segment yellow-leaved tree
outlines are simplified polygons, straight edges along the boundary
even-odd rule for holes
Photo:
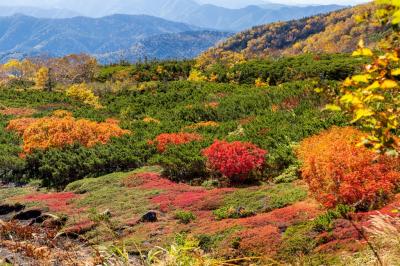
[[[73,85],[67,89],[66,94],[67,96],[91,106],[97,109],[103,108],[102,107],[101,103],[100,105],[99,97],[94,94],[93,92],[86,83],[80,83],[82,84],[77,84]]]
[[[50,81],[49,74],[49,69],[46,67],[42,67],[36,72],[35,83],[36,87],[42,90],[51,90],[51,87],[49,81]]]
[[[363,72],[348,78],[344,82],[342,86],[341,93],[335,105],[330,105],[326,108],[333,110],[343,110],[352,116],[352,122],[360,126],[368,135],[363,139],[361,143],[378,152],[396,155],[400,154],[400,139],[399,135],[400,111],[400,14],[400,0],[375,0],[375,4],[378,5],[375,17],[378,22],[388,26],[388,36],[382,40],[379,47],[380,51],[374,51],[366,47],[361,39],[358,49],[353,54],[353,56],[362,56],[370,58],[370,63],[366,65]]]

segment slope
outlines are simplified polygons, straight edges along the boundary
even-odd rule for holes
[[[356,23],[356,17],[360,15],[371,14],[374,7],[370,4],[366,4],[322,15],[292,21],[275,23],[258,26],[242,32],[230,38],[215,48],[209,50],[206,54],[213,55],[220,54],[224,51],[231,51],[243,53],[248,58],[273,56],[282,55],[293,55],[311,52],[314,53],[325,52],[330,53],[349,52],[353,50],[361,38],[365,40],[368,45],[373,46],[385,33],[384,29],[380,29],[372,23]]]

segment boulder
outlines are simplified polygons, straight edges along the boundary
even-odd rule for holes
[[[27,221],[28,220],[36,219],[42,215],[42,211],[38,209],[30,209],[32,210],[23,211],[16,214],[13,218],[13,220]]]
[[[17,203],[13,205],[8,204],[0,205],[0,215],[5,215],[9,214],[13,212],[17,212],[22,211],[25,207],[24,205]]]
[[[156,211],[149,211],[145,214],[144,214],[140,220],[142,222],[157,222],[158,220],[158,216]]]

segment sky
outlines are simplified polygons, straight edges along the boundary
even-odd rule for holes
[[[318,4],[333,4],[352,5],[361,3],[368,2],[368,0],[270,0],[270,2],[278,3],[283,4],[305,4],[309,5]],[[222,3],[227,6],[232,5],[232,6],[243,5],[250,4],[248,3],[252,3],[263,2],[260,0],[261,1],[253,0],[196,0],[199,2],[214,4],[219,3],[217,2]]]
[[[369,0],[268,0],[271,2],[285,4],[302,4],[302,5],[306,4],[310,5],[311,4],[334,4],[351,5],[358,4],[363,2],[367,2]],[[263,2],[263,0],[194,0],[201,3],[206,3],[224,6],[234,8],[242,7],[251,4],[255,4]],[[39,1],[35,0],[16,0],[12,1],[8,0],[0,0],[0,4],[15,5],[15,4],[20,5],[32,5],[32,3],[41,3],[42,5],[45,3],[51,3],[56,1],[54,0],[43,0]],[[99,3],[103,2],[109,0],[99,0]],[[65,0],[63,1],[69,1]]]

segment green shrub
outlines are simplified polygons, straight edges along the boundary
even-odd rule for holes
[[[285,207],[296,202],[303,200],[307,197],[307,191],[303,188],[290,183],[288,184],[279,184],[271,187],[257,188],[251,188],[238,190],[228,195],[224,198],[223,205],[213,212],[217,219],[236,218],[241,218],[253,215],[259,213]]]
[[[287,228],[282,237],[282,241],[280,249],[277,255],[284,261],[291,261],[295,259],[309,254],[313,251],[317,244],[315,240],[316,234],[313,230],[313,223],[302,223],[300,224],[294,225]]]
[[[274,182],[277,183],[290,183],[298,179],[299,177],[299,167],[296,163],[296,165],[292,165],[285,169],[282,174],[274,178]]]
[[[205,159],[201,156],[200,152],[202,148],[202,144],[197,142],[192,142],[194,143],[182,144],[184,145],[170,146],[164,153],[155,155],[150,161],[151,164],[156,164],[162,166],[163,170],[163,175],[173,180],[178,181],[184,181],[188,182],[195,179],[199,178],[203,178],[207,176],[207,173],[205,165]]]
[[[125,145],[127,144],[119,142],[108,145],[99,145],[92,148],[87,148],[77,145],[61,149],[51,149],[44,151],[36,151],[26,157],[28,178],[38,179],[42,180],[44,186],[62,188],[71,182],[87,177],[95,177],[114,172],[123,171],[137,168],[143,165],[146,159],[146,154],[148,151],[139,145],[133,146]]]
[[[339,205],[333,210],[329,210],[324,214],[319,216],[313,220],[313,228],[315,231],[322,232],[328,232],[332,230],[333,230],[333,222],[337,219],[341,218],[345,218],[347,217],[349,213],[354,212],[354,208],[344,205]]]
[[[175,219],[179,220],[180,222],[184,224],[188,224],[196,219],[196,216],[192,213],[193,212],[180,210],[175,213]]]

